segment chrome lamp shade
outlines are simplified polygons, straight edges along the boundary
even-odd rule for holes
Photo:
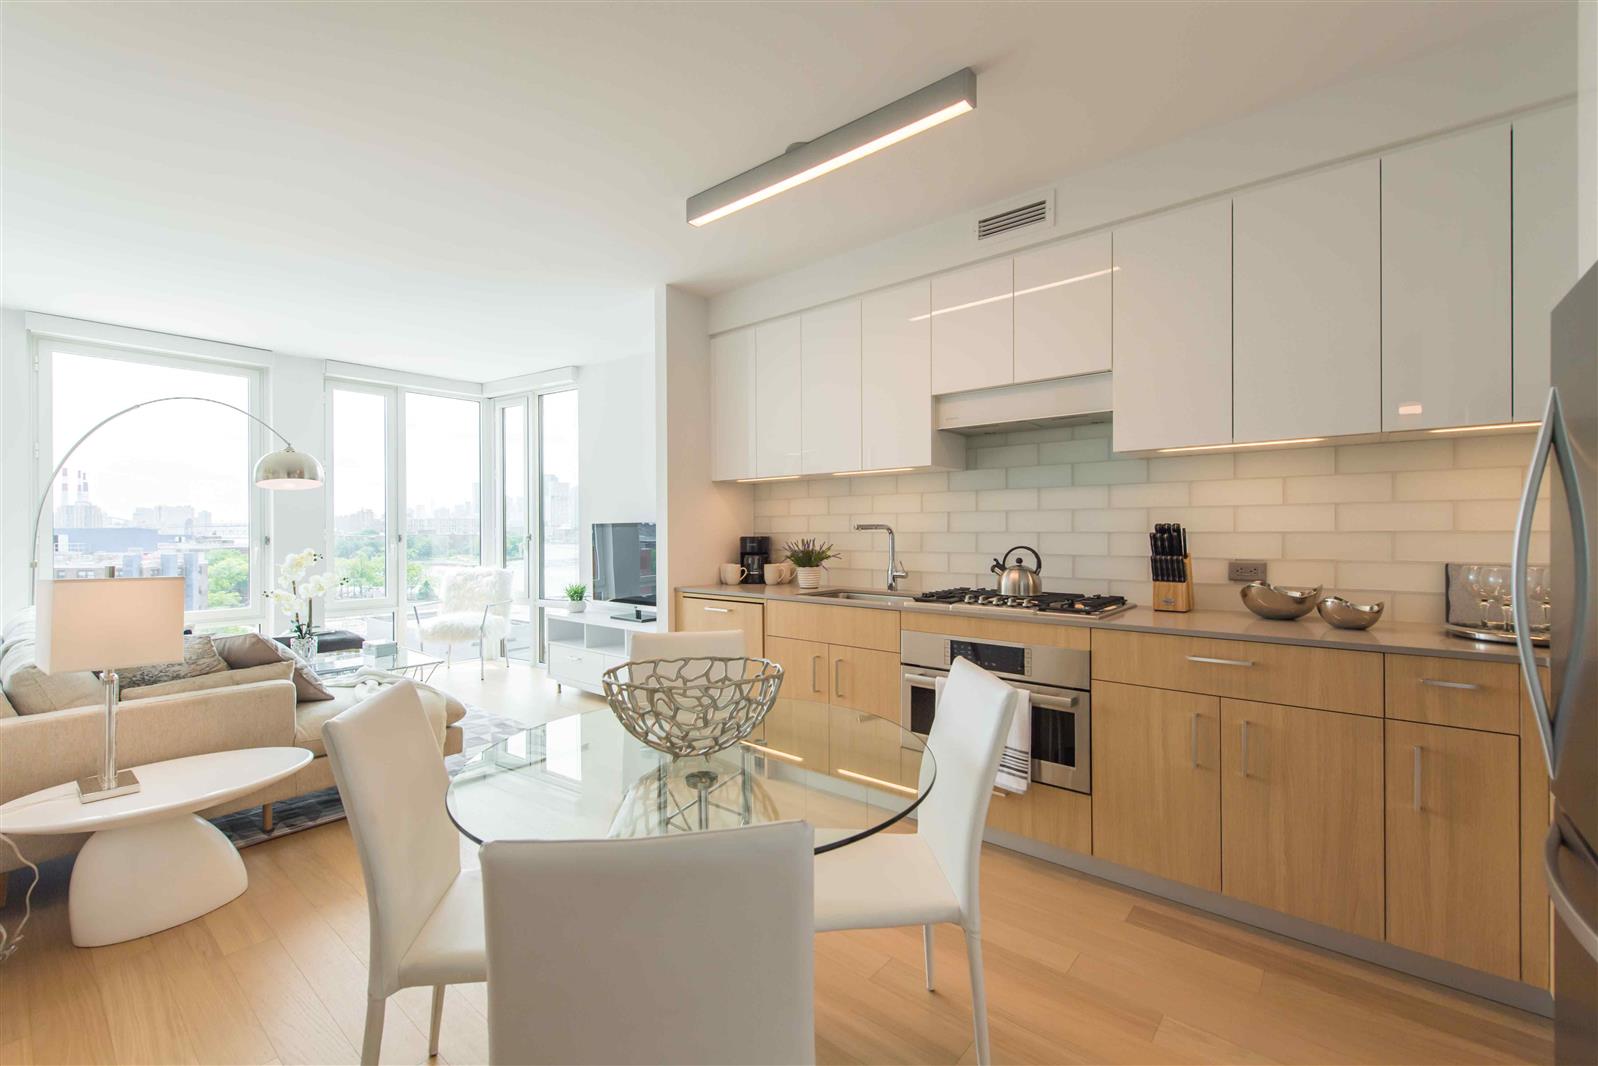
[[[254,470],[254,482],[258,487],[274,490],[291,490],[312,489],[322,486],[324,479],[323,470],[319,461],[313,455],[296,451],[291,445],[264,455],[256,464]]]

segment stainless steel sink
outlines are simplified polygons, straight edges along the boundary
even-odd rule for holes
[[[910,601],[914,597],[907,593],[892,593],[884,591],[873,591],[842,589],[825,589],[800,593],[801,596],[835,600],[888,603],[896,604]]]

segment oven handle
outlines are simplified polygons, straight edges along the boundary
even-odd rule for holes
[[[904,682],[915,687],[931,688],[935,688],[936,684],[936,679],[930,676],[919,674],[905,673],[902,676]]]
[[[1063,697],[1046,696],[1029,691],[1030,702],[1034,706],[1042,707],[1046,709],[1067,710],[1076,708],[1081,703],[1081,698],[1077,696]]]

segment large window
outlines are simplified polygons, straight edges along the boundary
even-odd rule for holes
[[[479,401],[408,392],[404,397],[405,575],[407,598],[414,603],[439,600],[449,571],[481,564]]]
[[[388,440],[389,393],[336,384],[331,391],[331,488],[334,569],[342,583],[333,595],[340,601],[386,600],[389,596]]]
[[[539,398],[542,569],[540,595],[544,597],[559,597],[565,587],[580,580],[580,526],[578,510],[578,391],[570,390],[546,394]]]
[[[104,426],[74,452],[52,486],[45,528],[53,528],[52,563],[55,576],[183,576],[187,612],[259,609],[252,578],[256,490],[249,477],[259,433],[247,416],[210,403],[180,400],[135,411]],[[79,437],[103,419],[132,404],[167,397],[203,397],[255,411],[258,378],[255,371],[40,340],[41,363],[48,363],[52,468]]]
[[[519,598],[528,595],[528,553],[531,537],[531,522],[528,488],[528,454],[527,405],[524,399],[499,407],[500,430],[499,441],[501,528],[504,566],[512,571],[512,586]]]

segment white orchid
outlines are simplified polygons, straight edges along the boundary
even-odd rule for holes
[[[279,566],[277,586],[262,593],[267,600],[284,613],[291,615],[291,630],[297,637],[308,637],[314,634],[314,602],[344,582],[328,572],[311,574],[310,569],[325,558],[321,553],[309,548],[287,556]]]

